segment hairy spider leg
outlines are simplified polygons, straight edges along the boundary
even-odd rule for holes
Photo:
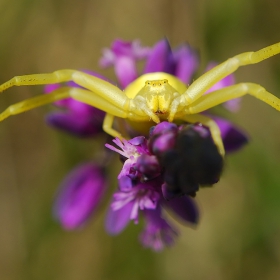
[[[208,117],[200,114],[194,114],[192,115],[186,115],[180,118],[181,119],[184,121],[191,123],[200,123],[208,127],[210,131],[212,138],[218,149],[220,154],[224,157],[225,153],[223,142],[221,137],[221,133],[219,128],[215,121]]]
[[[267,91],[261,86],[257,84],[251,83],[241,83],[226,87],[202,96],[197,100],[190,105],[186,107],[185,112],[187,114],[194,114],[202,112],[208,109],[227,101],[243,96],[247,94],[251,95],[264,102],[271,106],[280,112],[280,99],[275,96]]]
[[[170,121],[172,121],[175,115],[178,110],[183,110],[187,106],[191,104],[201,97],[206,91],[219,81],[235,71],[241,66],[249,65],[258,63],[270,57],[280,53],[280,42],[272,45],[255,52],[246,52],[235,56],[218,65],[207,72],[201,76],[189,86],[185,93],[175,99],[172,103],[170,109],[170,113],[168,119]],[[268,101],[266,102],[273,107],[273,104]]]

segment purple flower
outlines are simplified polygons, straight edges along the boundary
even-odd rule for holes
[[[103,168],[93,163],[84,163],[70,172],[63,181],[59,189],[54,205],[54,214],[64,228],[69,230],[77,228],[83,225],[94,212],[102,199],[107,187],[106,181]]]
[[[196,204],[193,199],[188,194],[194,195],[198,188],[189,190],[189,183],[178,185],[178,183],[170,185],[167,174],[170,170],[169,166],[164,161],[165,156],[176,148],[176,143],[183,131],[180,127],[166,122],[162,122],[151,130],[151,134],[148,141],[142,137],[137,137],[122,143],[117,139],[113,141],[120,149],[106,143],[106,147],[120,154],[124,162],[123,168],[118,177],[119,181],[119,189],[113,196],[110,208],[107,215],[106,224],[107,232],[113,235],[120,233],[132,219],[137,224],[141,212],[146,221],[146,228],[140,238],[145,246],[151,247],[158,251],[166,245],[171,245],[174,239],[177,235],[177,230],[173,228],[167,220],[160,214],[162,207],[168,208],[184,221],[190,224],[197,224],[199,215]],[[170,131],[174,139],[168,142],[170,145],[163,144],[164,148],[161,147],[164,141],[156,141],[161,137],[165,137]],[[183,171],[188,179],[190,175],[187,171]],[[220,157],[216,147],[212,141],[213,147]],[[195,182],[197,186],[201,182]],[[171,202],[174,198],[176,203]],[[166,197],[167,192],[171,193]],[[172,199],[170,202],[165,199]],[[177,174],[181,170],[176,170]],[[167,185],[169,189],[165,191]],[[201,163],[200,166],[196,167],[201,169]],[[201,181],[201,177],[201,173],[199,173]],[[203,136],[202,138],[209,139]]]
[[[107,214],[105,224],[107,232],[112,235],[120,234],[132,220],[137,225],[140,219],[144,219],[144,228],[139,237],[143,246],[159,251],[165,247],[173,245],[180,231],[164,215],[163,208],[173,213],[179,220],[187,225],[197,225],[199,218],[199,213],[195,197],[201,187],[213,185],[219,181],[223,169],[224,161],[212,139],[209,128],[199,123],[193,124],[184,123],[180,125],[164,121],[150,128],[150,135],[143,135],[136,131],[128,130],[127,134],[133,139],[127,140],[113,139],[113,144],[104,144],[107,148],[119,154],[123,165],[118,177],[119,188],[113,194]],[[114,41],[110,48],[104,49],[100,64],[103,68],[113,66],[120,86],[123,90],[139,76],[137,62],[144,59],[144,67],[140,73],[165,72],[176,77],[186,84],[191,84],[199,65],[198,53],[185,43],[173,50],[170,46],[168,40],[164,39],[155,44],[152,48],[143,47],[138,40],[129,42],[118,39]],[[76,168],[67,175],[60,188],[54,206],[54,214],[65,229],[74,229],[84,225],[95,211],[105,193],[107,184],[104,174],[104,167],[91,163],[85,163]],[[102,131],[102,124],[105,112],[69,98],[54,103],[61,111],[51,113],[47,118],[49,124],[79,136],[94,136]],[[244,133],[228,121],[210,116],[219,126],[226,152],[232,152],[237,150],[247,143],[248,139]],[[234,77],[229,75],[212,87],[207,93],[234,84]],[[239,100],[233,100],[224,105],[231,111],[238,109]],[[58,84],[46,86],[47,93],[59,88]],[[105,78],[96,73],[85,71],[88,73],[106,80]],[[67,86],[79,87],[75,83],[71,82]],[[207,69],[215,66],[212,62]],[[207,111],[207,116],[212,113]]]

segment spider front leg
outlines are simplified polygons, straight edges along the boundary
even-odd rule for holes
[[[169,121],[172,121],[176,113],[194,102],[198,99],[209,89],[216,83],[235,71],[241,66],[243,66],[258,63],[270,57],[280,53],[280,42],[275,44],[267,47],[255,52],[248,52],[237,55],[218,65],[210,70],[204,74],[191,84],[189,88],[180,96],[175,99],[172,103],[170,109],[170,114],[168,118]]]
[[[0,85],[0,92],[4,91],[13,86],[34,85],[50,84],[66,82],[71,80],[82,87],[83,87],[102,97],[104,99],[108,101],[115,106],[124,110],[128,110],[129,104],[129,100],[123,92],[122,90],[108,82],[96,77],[80,71],[73,70],[67,69],[59,70],[52,73],[17,76],[6,82]]]

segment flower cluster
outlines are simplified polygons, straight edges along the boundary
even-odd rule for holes
[[[198,224],[199,214],[194,198],[200,187],[212,185],[219,181],[223,166],[223,159],[213,141],[208,128],[200,124],[183,124],[179,125],[167,122],[162,122],[150,129],[149,135],[142,135],[138,132],[132,139],[121,141],[117,138],[113,140],[115,145],[105,144],[108,149],[118,153],[123,163],[123,167],[118,176],[119,188],[113,195],[106,218],[106,229],[109,234],[115,235],[121,232],[131,220],[137,224],[140,218],[144,219],[145,226],[140,236],[140,240],[143,245],[158,251],[173,243],[179,232],[167,218],[163,209],[173,212],[182,221],[190,225]],[[104,50],[100,63],[102,67],[113,66],[119,83],[120,88],[124,89],[140,75],[155,72],[165,72],[175,76],[186,84],[190,84],[199,64],[198,54],[189,46],[184,44],[173,50],[166,39],[160,41],[152,48],[142,47],[139,41],[127,42],[120,40],[116,40],[109,49]],[[74,229],[83,225],[87,222],[104,196],[108,183],[104,174],[106,166],[92,162],[80,165],[67,175],[58,192],[54,207],[55,216],[65,229]],[[102,133],[102,124],[104,116],[104,112],[69,98],[55,103],[65,111],[53,112],[46,118],[49,124],[79,136],[92,136]],[[228,121],[211,115],[220,129],[226,152],[236,151],[247,142],[247,136]],[[230,85],[235,82],[231,74],[215,85],[208,92]],[[238,107],[238,101],[227,102],[226,107],[234,112]],[[145,64],[143,70],[139,74],[137,64],[138,60],[144,60]],[[45,88],[48,93],[60,85],[52,85]],[[85,71],[90,74],[105,79],[96,73]],[[212,62],[207,69],[214,67]],[[72,83],[71,86],[78,86]]]

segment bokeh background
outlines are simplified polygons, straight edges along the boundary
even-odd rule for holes
[[[226,116],[246,131],[250,137],[250,143],[241,151],[228,157],[226,161],[226,169],[221,180],[214,188],[201,190],[196,197],[202,211],[200,225],[195,229],[181,227],[181,234],[175,246],[158,253],[142,248],[137,240],[140,227],[131,225],[120,236],[111,237],[106,234],[103,226],[106,201],[87,227],[75,232],[65,232],[52,218],[51,210],[53,198],[58,185],[67,172],[81,161],[93,158],[101,147],[98,141],[77,139],[47,126],[43,117],[52,109],[51,105],[8,119],[0,125],[0,279],[57,280],[158,279],[162,280],[201,279],[280,279],[280,133],[280,114],[267,105],[251,97],[245,96],[239,113],[233,114],[223,111]],[[221,61],[241,52],[257,50],[280,40],[279,2],[275,0],[143,0],[139,1],[121,0],[0,0],[0,82],[5,81],[16,75],[47,72],[67,68],[96,70],[113,79],[113,70],[99,70],[98,62],[102,48],[108,47],[116,37],[128,40],[139,38],[144,45],[151,45],[166,36],[173,47],[183,42],[188,42],[200,52],[202,71],[209,60]],[[280,55],[256,65],[244,67],[236,72],[236,80],[260,83],[280,98]],[[13,88],[0,96],[0,110],[4,109],[10,104],[41,93],[42,86]],[[116,175],[120,167],[116,161],[111,169],[111,188],[116,188]]]

